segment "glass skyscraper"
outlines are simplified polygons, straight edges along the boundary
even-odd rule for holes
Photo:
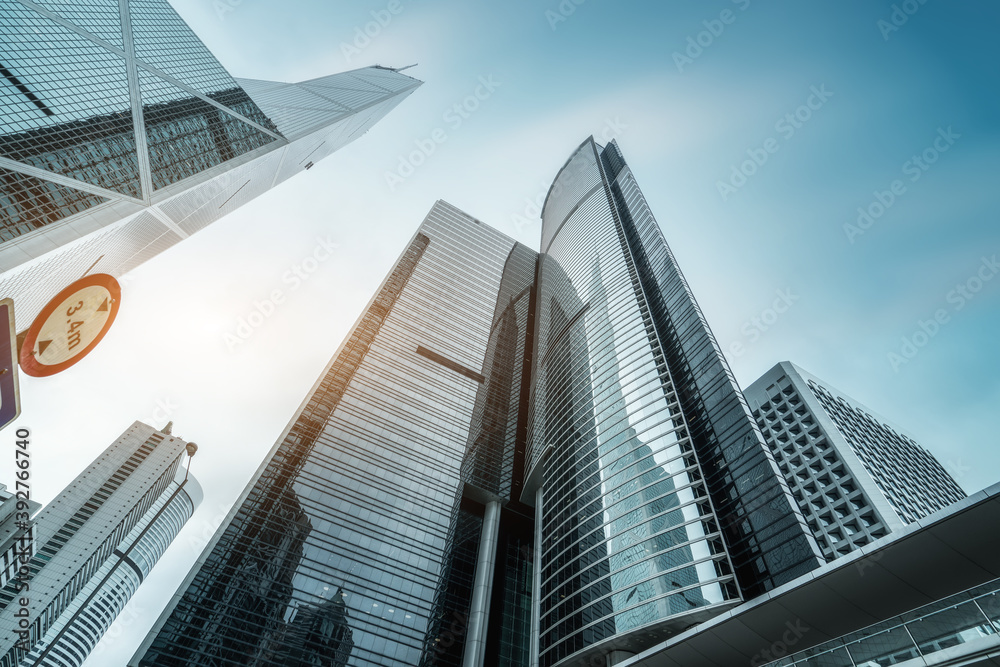
[[[333,152],[365,132],[421,83],[391,69],[371,67],[295,84],[233,79],[165,0],[24,0],[0,0],[0,289],[0,293],[15,300],[23,329],[60,289],[88,272],[121,275]]]
[[[772,458],[712,334],[616,144],[600,147],[590,138],[579,147],[558,174],[543,207],[536,352],[534,362],[526,496],[533,496],[541,541],[536,600],[540,665],[555,665],[566,659],[633,651],[657,637],[665,637],[821,565],[824,561]]]
[[[416,665],[424,658],[427,635],[436,627],[432,618],[465,451],[483,377],[481,371],[490,338],[494,308],[513,241],[444,202],[435,205],[323,375],[130,665]],[[326,616],[325,634],[313,631]],[[336,652],[320,647],[336,643]]]
[[[305,611],[337,608],[347,665],[549,666],[619,660],[805,573],[825,562],[616,144],[601,147],[588,138],[558,174],[543,209],[541,253],[529,249],[441,201],[435,205],[345,343],[133,660],[133,667],[188,665],[280,665],[286,655],[314,655],[315,664],[337,664],[291,629]]]
[[[811,529],[828,560],[845,555],[966,497],[963,490],[935,457],[901,429],[874,414],[872,410],[791,363],[782,361],[745,389],[748,402]]]
[[[203,495],[196,479],[179,474],[188,443],[137,421],[39,513],[32,526],[36,552],[25,564],[29,573],[22,584],[19,579],[10,580],[0,591],[0,664],[4,667],[73,667],[83,663],[200,503]],[[27,609],[29,626],[24,636],[19,634],[22,607]]]

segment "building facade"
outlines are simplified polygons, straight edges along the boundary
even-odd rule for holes
[[[427,636],[434,633],[434,602],[442,572],[464,455],[483,375],[481,371],[505,266],[515,242],[442,201],[435,205],[322,376],[130,664],[137,665],[285,665],[289,655],[305,656],[300,664],[416,665],[427,658]],[[320,652],[303,642],[322,613],[335,613],[341,622],[325,641],[339,641],[337,652]],[[454,629],[462,636],[468,627],[456,619]]]
[[[300,648],[290,626],[301,610],[322,608],[338,596],[350,631],[350,664],[548,666],[621,659],[822,565],[824,560],[616,144],[601,148],[589,139],[575,152],[557,177],[544,207],[540,255],[442,202],[436,204],[337,356],[132,661],[132,666],[274,664]]]
[[[87,273],[123,274],[333,152],[364,133],[421,83],[385,67],[371,67],[295,84],[233,79],[165,0],[85,0],[27,2],[0,0],[0,207],[0,294],[16,301],[22,331],[47,302],[64,287]]]
[[[533,500],[540,541],[536,566],[536,614],[540,665],[549,666],[631,653],[660,637],[668,636],[823,564],[823,559],[770,454],[714,338],[616,144],[600,147],[590,138],[580,146],[557,175],[542,210],[541,255],[538,282],[537,338],[529,430],[526,498]]]
[[[33,534],[37,551],[28,564],[29,574],[24,585],[13,579],[0,591],[0,664],[5,667],[28,666],[62,667],[81,664],[201,501],[202,494],[194,478],[177,479],[187,442],[136,422],[36,516]],[[28,629],[20,636],[21,618],[27,618]]]
[[[842,556],[966,497],[965,493],[936,458],[902,430],[874,414],[870,409],[789,362],[780,362],[747,388],[745,396],[781,470],[827,559]]]
[[[506,667],[528,665],[531,653],[532,588],[535,529],[533,509],[520,501],[523,488],[533,349],[537,252],[517,243],[511,250],[504,265],[466,445],[460,471],[460,485],[452,511],[442,573],[437,588],[421,665],[447,667],[473,664]]]
[[[995,667],[1000,653],[1000,532],[989,528],[1000,525],[1000,484],[995,484],[910,525],[731,610],[725,616],[694,627],[622,663],[620,667],[864,667],[876,666]]]

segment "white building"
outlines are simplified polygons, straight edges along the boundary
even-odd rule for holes
[[[842,556],[966,497],[965,493],[936,458],[901,429],[876,415],[873,411],[789,362],[780,362],[746,389],[745,396],[781,470],[827,559]]]
[[[194,478],[183,479],[181,469],[187,442],[137,421],[39,513],[34,526],[35,555],[30,562],[26,589],[18,590],[18,580],[10,581],[0,592],[0,665],[7,667],[27,664],[61,666],[81,664],[201,501],[202,493]],[[27,608],[28,630],[21,636],[19,622]]]

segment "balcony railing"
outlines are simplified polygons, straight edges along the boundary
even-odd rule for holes
[[[925,657],[946,649],[1000,633],[1000,578],[987,583],[831,641],[769,663],[764,667],[887,667],[920,657]]]

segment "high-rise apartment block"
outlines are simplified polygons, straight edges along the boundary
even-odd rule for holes
[[[10,580],[0,591],[0,663],[3,667],[32,666],[57,667],[80,666],[202,500],[201,490],[194,478],[180,475],[179,471],[189,443],[137,421],[35,517],[33,531],[36,553],[28,563],[28,575]]]
[[[134,659],[132,665],[285,665],[289,655],[320,654],[292,629],[305,611],[342,605],[351,665],[564,665],[596,659],[617,661],[814,569],[825,562],[616,144],[601,147],[588,138],[560,171],[544,206],[541,253],[526,248],[442,201],[434,206],[374,299]]]
[[[789,362],[780,362],[747,388],[745,396],[782,472],[827,559],[844,555],[966,497],[965,493],[936,458],[902,430],[874,414],[870,409]]]
[[[0,295],[16,300],[20,331],[26,328],[50,298],[79,277],[91,273],[121,275],[359,137],[421,83],[391,69],[371,67],[294,84],[232,78],[165,0],[0,0],[0,291]]]

